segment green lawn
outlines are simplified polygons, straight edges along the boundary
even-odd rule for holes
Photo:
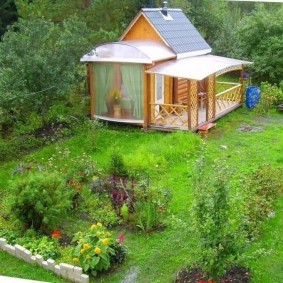
[[[269,163],[276,167],[283,165],[283,115],[274,112],[269,117],[261,117],[242,108],[216,122],[218,126],[210,132],[207,138],[202,140],[198,135],[182,132],[172,134],[151,131],[145,132],[138,128],[111,126],[97,130],[96,134],[90,138],[85,132],[70,139],[53,144],[29,154],[20,160],[7,162],[0,165],[0,194],[2,198],[0,202],[0,209],[3,205],[12,169],[21,161],[40,161],[45,162],[60,149],[68,148],[73,156],[79,156],[84,152],[90,155],[95,162],[98,169],[106,169],[112,151],[118,150],[124,155],[126,163],[148,174],[153,185],[172,189],[173,197],[170,209],[171,214],[169,226],[163,231],[145,235],[140,232],[130,232],[123,228],[129,252],[125,263],[113,270],[96,278],[94,282],[121,282],[126,278],[135,278],[134,282],[172,282],[176,272],[194,261],[198,237],[189,231],[191,221],[190,210],[192,199],[191,178],[193,174],[195,161],[202,153],[205,146],[208,158],[213,159],[219,158],[223,160],[240,174],[249,173],[260,164]],[[250,246],[246,253],[247,257],[246,262],[251,268],[253,276],[252,283],[265,282],[279,283],[283,282],[283,232],[283,197],[276,203],[276,216],[264,223],[262,237]],[[56,279],[39,268],[28,267],[0,251],[0,274],[56,282],[64,282]],[[259,127],[257,132],[250,131],[250,126]],[[243,131],[238,131],[241,126]],[[120,229],[113,231],[118,233]]]

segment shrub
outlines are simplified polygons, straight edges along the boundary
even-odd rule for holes
[[[75,264],[79,264],[85,272],[91,273],[92,275],[96,276],[97,272],[105,271],[110,268],[111,260],[111,256],[115,256],[115,249],[117,249],[117,257],[119,252],[120,247],[116,245],[110,233],[103,227],[101,223],[97,223],[92,225],[88,231],[84,232],[78,232],[74,237],[73,241],[77,244],[73,251],[73,260]],[[112,257],[112,262],[114,259]]]
[[[246,243],[246,236],[244,232],[241,228],[241,223],[237,221],[236,214],[233,210],[231,204],[230,186],[229,181],[231,174],[229,168],[222,164],[215,165],[211,172],[208,167],[204,166],[203,160],[200,160],[198,171],[194,185],[194,190],[195,204],[193,208],[193,216],[196,232],[200,240],[200,244],[199,263],[203,270],[213,279],[217,279],[222,276],[227,269],[236,263],[240,254]]]
[[[272,85],[266,82],[262,82],[260,86],[261,90],[261,95],[260,102],[255,109],[256,112],[263,114],[268,114],[268,113],[272,107],[280,102],[283,98],[283,92],[281,89],[274,85]]]
[[[275,199],[281,194],[283,189],[283,185],[282,168],[274,168],[267,164],[264,164],[256,169],[251,176],[247,176],[242,180],[243,186],[245,189],[245,200],[246,204],[245,221],[244,225],[251,239],[255,238],[259,235],[260,231],[260,225],[265,218],[272,212]]]
[[[54,228],[56,228],[62,218],[70,207],[70,193],[66,191],[64,181],[57,173],[37,173],[29,174],[13,182],[12,186],[14,193],[14,197],[12,205],[12,210],[16,217],[25,224],[27,228],[33,228],[36,230],[41,230],[47,233]]]
[[[121,153],[116,151],[117,152],[113,152],[111,156],[111,160],[109,166],[109,171],[110,175],[112,175],[122,177],[127,175],[127,170],[126,170],[122,154]]]

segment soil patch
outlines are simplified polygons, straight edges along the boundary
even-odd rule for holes
[[[262,126],[256,126],[246,125],[242,125],[236,130],[239,132],[262,132],[264,130]]]
[[[204,271],[199,268],[184,268],[178,272],[175,281],[175,283],[209,283],[211,282],[216,283],[216,282],[209,279],[207,275]],[[224,276],[218,280],[218,283],[248,283],[250,279],[250,270],[244,267],[234,267],[226,272]]]
[[[49,124],[39,129],[34,132],[34,136],[37,138],[53,137],[54,136],[63,129],[69,128],[69,126],[67,123],[57,122],[58,123]]]

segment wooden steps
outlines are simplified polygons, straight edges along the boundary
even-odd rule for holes
[[[211,123],[207,123],[197,128],[197,131],[201,134],[207,134],[209,130],[210,129],[216,126],[216,123],[209,122]]]

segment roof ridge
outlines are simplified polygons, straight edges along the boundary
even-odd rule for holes
[[[163,8],[142,8],[141,10],[146,12],[151,11],[162,11]],[[167,8],[167,11],[182,11],[182,9],[178,8]]]

